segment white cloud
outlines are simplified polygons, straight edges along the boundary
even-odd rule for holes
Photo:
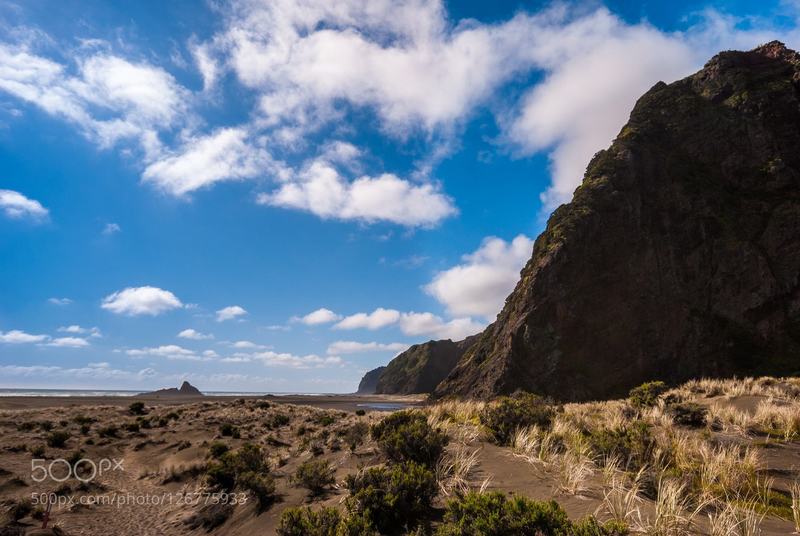
[[[247,314],[247,311],[243,308],[237,305],[228,306],[216,311],[216,321],[221,322],[229,320],[234,319]]]
[[[392,309],[377,308],[372,313],[359,313],[348,316],[333,326],[337,329],[362,329],[376,330],[398,322],[401,316],[399,311]]]
[[[432,226],[457,212],[451,198],[441,192],[436,185],[429,183],[415,184],[388,173],[375,177],[363,176],[349,182],[329,163],[323,159],[318,159],[306,166],[293,180],[283,183],[276,191],[260,194],[256,200],[259,204],[306,211],[324,219],[358,220],[370,223],[380,221],[385,221],[408,226]]]
[[[211,334],[205,334],[197,331],[191,328],[182,330],[179,334],[178,332],[178,337],[187,339],[196,340],[203,340],[212,339],[215,337]]]
[[[322,368],[330,366],[338,366],[344,363],[340,357],[336,356],[321,357],[314,354],[299,356],[287,353],[278,353],[271,351],[266,351],[250,355],[253,360],[261,361],[265,366],[286,367],[302,369],[315,368]]]
[[[466,337],[477,333],[484,329],[485,324],[476,322],[469,318],[456,318],[449,321],[445,321],[440,317],[429,312],[421,313],[410,312],[403,314],[400,320],[400,327],[404,334],[411,336],[417,336],[422,335],[429,336],[435,339],[445,339],[460,340]]]
[[[190,51],[197,67],[201,74],[203,79],[203,85],[204,91],[211,91],[215,86],[220,73],[220,69],[214,57],[213,59],[209,46],[207,45],[193,43],[190,47]]]
[[[116,223],[107,223],[102,230],[102,234],[108,236],[121,232],[121,227]]]
[[[55,338],[48,342],[46,346],[61,347],[76,348],[80,348],[89,346],[89,343],[86,339],[78,337],[61,337],[59,338]]]
[[[264,345],[257,344],[251,341],[245,340],[240,340],[232,343],[231,346],[237,349],[263,349],[268,347]]]
[[[473,253],[463,256],[463,263],[438,273],[424,289],[446,307],[449,313],[455,316],[465,316],[480,315],[492,321],[502,307],[506,298],[510,293],[519,279],[520,270],[530,258],[532,253],[533,241],[524,235],[519,235],[510,243],[494,236],[484,239],[479,249]]]
[[[83,368],[65,368],[58,366],[26,366],[6,365],[0,366],[0,377],[5,378],[11,377],[24,378],[30,378],[38,380],[45,378],[91,380],[116,380],[120,379],[140,381],[150,379],[156,375],[156,371],[151,368],[147,368],[136,371],[130,371],[115,369],[95,363]]]
[[[155,316],[170,310],[183,307],[182,302],[171,292],[156,287],[145,286],[141,287],[129,287],[114,293],[104,298],[101,307],[114,313],[132,316],[143,315]]]
[[[402,352],[410,346],[404,343],[388,343],[345,341],[335,341],[328,346],[327,353],[336,355],[369,352],[383,352],[387,351],[396,352]]]
[[[46,335],[36,334],[38,335],[31,334],[18,330],[12,330],[7,332],[0,332],[0,343],[16,344],[35,343],[41,342],[50,338]]]
[[[144,181],[153,183],[161,189],[175,196],[181,196],[221,181],[246,179],[265,174],[273,168],[270,157],[264,150],[251,144],[247,139],[247,131],[241,128],[222,128],[208,135],[191,137],[176,151],[161,158],[147,166],[142,175]]]
[[[162,357],[171,360],[206,361],[211,360],[211,357],[204,355],[198,355],[195,351],[187,349],[177,345],[163,345],[156,347],[147,347],[139,349],[131,349],[126,351],[127,355],[138,358],[151,356],[156,357]]]
[[[159,152],[161,147],[157,132],[184,122],[189,115],[187,104],[189,94],[171,75],[159,67],[143,62],[136,62],[101,52],[91,46],[76,54],[77,73],[71,74],[66,66],[32,52],[28,46],[0,43],[0,90],[35,105],[47,113],[64,119],[78,126],[87,137],[103,147],[111,146],[121,139],[134,139],[139,141],[146,154],[151,157]]]
[[[72,303],[72,300],[68,298],[61,298],[53,297],[48,299],[48,302],[54,305],[63,306],[64,306],[68,305]]]
[[[0,208],[6,216],[16,219],[27,218],[38,220],[47,219],[49,211],[41,205],[38,201],[27,198],[26,196],[16,191],[4,189],[0,189]]]
[[[94,338],[99,338],[103,336],[99,328],[96,327],[88,328],[81,327],[80,325],[70,325],[68,326],[63,326],[58,328],[57,331],[64,333],[88,335]]]
[[[298,321],[310,326],[330,323],[339,320],[341,316],[326,308],[320,308],[301,317],[293,317],[292,321]]]

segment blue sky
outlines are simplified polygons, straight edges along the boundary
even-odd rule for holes
[[[151,388],[177,384],[184,377],[205,390],[350,392],[365,371],[384,363],[407,345],[435,338],[463,338],[493,321],[552,209],[570,198],[591,155],[611,142],[638,96],[660,80],[672,81],[694,72],[719,49],[747,49],[775,38],[800,47],[798,2],[486,2],[277,0],[217,2],[0,2],[0,387]]]

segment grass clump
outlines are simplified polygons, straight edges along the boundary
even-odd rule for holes
[[[671,416],[676,424],[692,427],[702,427],[706,425],[708,410],[703,406],[699,404],[691,402],[684,402],[670,405],[669,410]]]
[[[448,440],[447,435],[439,430],[433,428],[428,424],[426,416],[418,411],[406,410],[393,413],[382,420],[371,428],[371,436],[378,444],[387,457],[394,462],[414,462],[431,467],[435,466],[441,457]]]
[[[358,409],[355,411],[355,415],[359,416],[363,416],[366,415],[366,411],[363,409]]]
[[[70,438],[70,434],[66,431],[62,430],[58,430],[52,432],[47,435],[46,439],[46,443],[49,447],[56,448],[64,448],[68,439]]]
[[[275,485],[262,451],[259,446],[247,443],[236,452],[228,451],[221,454],[218,459],[209,463],[206,472],[206,477],[210,486],[225,491],[230,491],[237,488],[249,491],[256,497],[262,510],[275,500]]]
[[[291,418],[287,415],[280,413],[275,413],[267,418],[265,422],[265,426],[269,429],[273,429],[280,428],[287,425],[291,422]]]
[[[620,427],[612,428],[602,428],[591,431],[588,439],[592,451],[597,454],[599,459],[609,459],[618,458],[628,470],[636,470],[648,464],[651,459],[656,446],[656,442],[652,435],[649,425],[643,421],[634,421]]]
[[[145,405],[142,401],[138,401],[130,404],[128,410],[131,415],[145,415]]]
[[[361,516],[345,516],[336,509],[331,507],[326,507],[316,511],[306,507],[288,508],[282,513],[277,530],[278,536],[377,536],[378,534],[372,527],[368,520]]]
[[[400,527],[411,528],[430,514],[432,501],[437,494],[437,484],[435,474],[426,466],[413,462],[389,466],[377,466],[363,470],[353,475],[347,475],[345,482],[350,494],[346,501],[347,508],[352,514],[366,517],[380,533],[394,533]]]
[[[98,434],[100,437],[113,438],[119,437],[118,436],[119,431],[117,427],[118,426],[111,425],[98,429]]]
[[[300,464],[292,480],[307,489],[312,497],[316,497],[322,495],[328,487],[335,483],[335,468],[324,460],[321,459],[317,460],[311,460]]]
[[[555,410],[548,400],[530,393],[522,393],[511,397],[502,397],[492,404],[487,405],[480,414],[480,422],[491,432],[494,442],[500,445],[508,445],[516,429],[537,426],[548,429],[555,414]]]
[[[230,423],[224,423],[220,428],[220,434],[224,437],[240,438],[240,433],[238,427],[237,427]]]
[[[209,445],[209,455],[211,458],[218,459],[224,454],[230,450],[229,446],[226,444],[221,442],[215,441]]]
[[[436,531],[436,536],[524,536],[538,534],[553,536],[606,536],[627,534],[627,529],[618,523],[601,524],[591,517],[577,523],[571,522],[565,511],[554,501],[537,501],[519,496],[506,497],[502,492],[495,492],[482,494],[471,492],[460,498],[448,502],[443,524]]]
[[[665,383],[661,381],[645,382],[639,386],[632,389],[629,393],[629,397],[630,403],[633,407],[638,408],[652,407],[656,405],[660,396],[667,391],[667,387]]]

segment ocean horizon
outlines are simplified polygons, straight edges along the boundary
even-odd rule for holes
[[[89,397],[98,396],[121,397],[132,397],[148,391],[142,390],[114,390],[90,389],[13,388],[0,388],[0,397]],[[325,396],[347,394],[345,393],[314,393],[292,392],[266,392],[244,391],[200,391],[207,396],[263,396],[270,395],[283,396],[292,395],[315,396]]]

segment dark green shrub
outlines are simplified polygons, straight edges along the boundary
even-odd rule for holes
[[[325,489],[335,483],[335,468],[326,461],[321,459],[316,460],[311,460],[300,464],[292,480],[309,490],[311,496],[318,496],[324,493]]]
[[[79,425],[90,425],[95,422],[95,419],[93,418],[82,415],[78,415],[73,418],[73,422],[74,422]]]
[[[18,424],[17,425],[17,430],[22,432],[31,431],[35,428],[36,424],[35,422],[25,421],[27,422],[22,422]]]
[[[668,389],[665,383],[661,381],[654,381],[652,382],[648,382],[632,389],[629,394],[630,403],[633,407],[638,408],[651,407],[655,406],[659,397]]]
[[[240,435],[239,429],[231,423],[224,423],[220,428],[220,433],[222,436],[229,437],[238,438]]]
[[[325,427],[329,426],[335,422],[335,420],[333,416],[326,414],[324,414],[317,417],[314,421],[319,425]]]
[[[59,430],[58,431],[54,431],[48,434],[46,438],[46,443],[49,447],[56,448],[63,448],[70,437],[70,435],[67,431]]]
[[[278,536],[379,536],[364,517],[358,516],[344,516],[335,508],[327,507],[314,511],[307,507],[288,508],[282,513],[277,530]]]
[[[345,430],[343,438],[351,451],[355,451],[358,446],[362,444],[366,435],[369,433],[369,426],[363,422],[357,422]]]
[[[266,401],[258,401],[253,405],[258,409],[267,409],[271,407],[270,403]]]
[[[433,429],[427,422],[426,416],[418,411],[406,410],[392,413],[371,428],[371,435],[385,454],[391,461],[398,462],[412,461],[432,467],[436,464],[441,456],[448,441],[447,435],[439,430]]]
[[[291,420],[289,416],[281,413],[276,413],[268,417],[265,422],[265,426],[270,429],[280,428],[289,424]]]
[[[269,469],[259,446],[248,443],[235,452],[228,451],[220,455],[219,459],[209,463],[206,471],[208,483],[213,487],[226,491],[231,491],[237,486],[239,477],[247,473],[253,473],[257,475],[267,474]]]
[[[53,423],[50,421],[41,421],[38,423],[41,430],[47,432],[51,431],[53,427]]]
[[[7,514],[10,519],[15,522],[31,514],[33,510],[31,499],[22,499],[14,502],[7,511]]]
[[[36,446],[31,448],[30,451],[33,457],[41,458],[44,457],[46,451],[44,446],[42,445],[38,445]]]
[[[394,533],[401,527],[413,527],[418,521],[427,517],[431,510],[431,503],[437,493],[437,483],[433,472],[426,466],[412,462],[389,466],[379,466],[366,469],[356,474],[347,476],[345,481],[351,495],[346,500],[347,509],[353,514],[365,516],[380,533]]]
[[[359,409],[355,411],[355,414],[358,416],[364,416],[366,413],[367,412],[363,409]]]
[[[521,393],[511,397],[502,397],[495,402],[487,405],[480,416],[480,421],[491,433],[495,442],[501,445],[507,445],[515,431],[520,428],[536,425],[545,428],[549,427],[555,414],[555,410],[547,399],[528,393]]]
[[[673,404],[669,407],[669,411],[676,423],[682,425],[693,427],[701,427],[705,426],[708,412],[707,408],[699,404],[690,402]]]
[[[98,429],[98,433],[100,437],[115,438],[118,436],[119,429],[114,425],[110,425],[105,427]]]
[[[91,429],[90,425],[85,424],[80,426],[80,433],[83,435],[88,435]]]
[[[209,447],[209,456],[213,458],[220,458],[224,454],[229,451],[229,447],[227,444],[220,442],[212,442]]]
[[[643,421],[634,421],[620,428],[611,429],[607,428],[592,431],[589,436],[589,442],[592,449],[601,459],[617,456],[621,459],[628,470],[637,470],[647,464],[651,458],[656,443],[651,434],[649,425]]]
[[[448,502],[443,524],[437,529],[436,536],[524,536],[535,535],[558,536],[588,536],[621,535],[627,532],[616,532],[620,527],[615,524],[603,525],[591,518],[575,523],[571,522],[566,513],[555,501],[538,501],[519,496],[508,497],[500,492],[495,492],[482,494],[471,492],[466,495]]]
[[[128,432],[133,433],[138,433],[140,430],[140,426],[138,422],[129,422],[131,423],[126,423],[123,425],[123,429]]]
[[[131,415],[141,415],[145,414],[145,403],[138,401],[130,404],[128,410]]]
[[[270,474],[258,473],[252,471],[248,471],[237,475],[236,480],[237,486],[242,489],[250,491],[256,499],[258,503],[259,510],[263,511],[275,501],[275,484],[274,479]]]

